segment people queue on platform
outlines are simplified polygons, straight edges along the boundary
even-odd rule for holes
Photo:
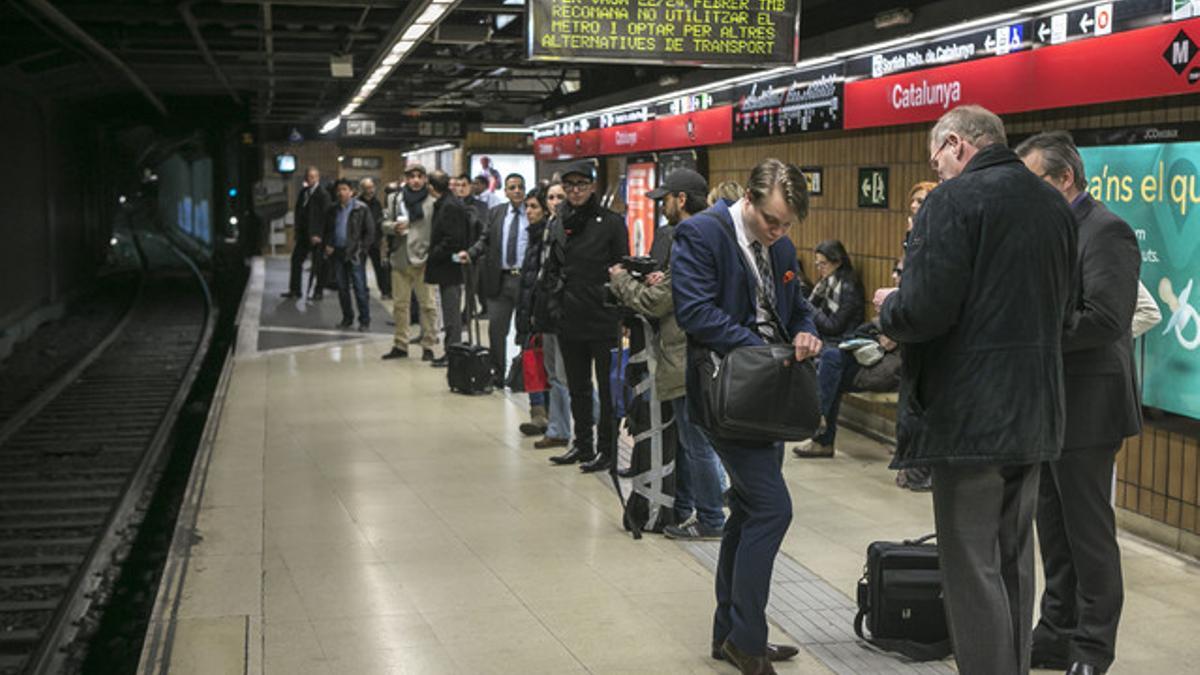
[[[508,335],[523,349],[542,346],[548,390],[530,393],[530,421],[520,428],[542,448],[566,448],[549,460],[591,472],[613,469],[617,440],[609,373],[622,328],[614,303],[654,321],[655,389],[678,425],[676,523],[664,529],[669,538],[719,540],[712,656],[729,660],[744,673],[774,673],[772,662],[796,655],[795,647],[767,643],[766,611],[773,563],[793,516],[780,442],[738,442],[716,436],[700,417],[700,353],[725,355],[742,346],[788,343],[797,361],[816,359],[821,428],[793,452],[801,458],[833,457],[840,400],[847,391],[899,389],[894,467],[899,485],[932,492],[946,615],[959,671],[968,675],[1026,673],[1033,667],[1058,669],[1073,675],[1103,673],[1112,665],[1122,601],[1122,579],[1111,499],[1113,459],[1124,438],[1139,432],[1141,423],[1131,345],[1135,326],[1154,325],[1153,304],[1138,305],[1140,254],[1131,228],[1087,193],[1084,166],[1069,134],[1039,133],[1010,151],[1001,119],[976,105],[946,112],[930,132],[929,162],[940,183],[920,182],[909,193],[910,216],[890,285],[873,293],[877,318],[866,322],[866,294],[854,262],[841,241],[825,240],[815,247],[816,284],[809,288],[788,233],[803,226],[810,207],[806,179],[797,167],[770,158],[757,164],[742,186],[730,181],[712,187],[694,170],[673,170],[648,197],[658,201],[666,224],[657,230],[650,254],[659,267],[636,277],[620,260],[630,252],[624,220],[600,204],[591,162],[573,162],[552,182],[527,192],[524,176],[503,177],[504,202],[491,206],[474,191],[479,182],[410,165],[403,186],[375,209],[373,186],[338,182],[336,202],[320,196],[318,173],[311,168],[296,205],[297,240],[288,295],[300,295],[297,271],[307,257],[332,260],[346,325],[351,322],[349,289],[353,287],[362,327],[369,324],[363,267],[377,245],[389,254],[396,335],[386,360],[408,356],[410,296],[419,304],[423,358],[431,362],[439,323],[445,327],[445,347],[463,340],[463,305],[472,314],[476,287],[487,308],[495,385],[505,386]],[[1035,521],[1046,581],[1039,623],[1033,624]]]

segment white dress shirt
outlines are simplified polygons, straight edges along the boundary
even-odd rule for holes
[[[754,252],[751,246],[752,239],[750,234],[746,229],[743,217],[743,210],[744,200],[740,199],[728,208],[733,222],[738,244],[757,283],[761,286],[763,282],[759,273]],[[762,303],[760,293],[756,290],[755,294],[757,323],[761,326],[771,326],[771,313]],[[769,255],[769,247],[763,246],[764,254]]]

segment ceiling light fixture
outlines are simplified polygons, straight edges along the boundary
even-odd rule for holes
[[[321,128],[320,131],[321,134],[327,134],[331,132],[336,129],[340,125],[341,119],[340,117],[334,117],[326,122]]]
[[[481,129],[483,133],[496,134],[529,134],[533,132],[533,129],[520,124],[493,124],[495,125],[484,124]]]
[[[403,158],[408,158],[412,156],[424,153],[441,151],[455,149],[456,145],[452,143],[445,143],[419,148],[402,153]]]
[[[459,0],[419,0],[412,3],[390,33],[384,43],[387,47],[383,50],[375,63],[365,71],[371,73],[360,85],[342,111],[342,116],[346,116],[367,101],[380,84],[390,75],[404,58],[431,29],[457,7]],[[336,122],[330,129],[336,128]]]

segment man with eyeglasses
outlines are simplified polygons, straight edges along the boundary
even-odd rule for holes
[[[610,267],[629,254],[628,233],[622,218],[600,205],[595,194],[594,169],[591,161],[581,160],[569,165],[561,177],[566,199],[558,208],[558,236],[550,240],[551,251],[543,268],[543,274],[557,280],[561,295],[553,300],[555,333],[566,373],[574,425],[574,443],[566,453],[550,458],[556,465],[581,464],[581,470],[586,473],[611,469],[615,461],[617,441],[609,377],[612,350],[619,345],[620,319],[616,309],[605,302]],[[599,388],[600,418],[597,424],[593,414],[593,371]]]
[[[1076,225],[1068,205],[1054,189],[1028,171],[1008,145],[1002,121],[980,106],[963,106],[946,113],[930,131],[930,159],[943,183],[929,194],[916,218],[905,260],[903,285],[875,293],[883,332],[901,345],[904,363],[893,468],[932,467],[934,511],[947,620],[960,673],[1007,675],[1029,673],[1034,594],[1033,523],[1037,502],[1040,466],[1059,457],[1065,425],[1062,337],[1074,303],[1072,292],[1076,255]]]
[[[504,181],[504,191],[509,202],[492,208],[478,240],[467,250],[459,252],[459,258],[466,262],[481,261],[479,287],[488,307],[489,345],[493,362],[493,375],[497,389],[504,386],[507,362],[506,340],[510,331],[515,307],[519,301],[521,268],[529,242],[528,233],[529,222],[524,210],[525,180],[520,174],[509,174]]]
[[[1056,189],[1073,209],[1079,224],[1078,254],[1081,274],[1071,321],[1063,337],[1063,366],[1066,389],[1066,435],[1061,459],[1042,465],[1037,514],[1037,530],[1046,580],[1039,621],[1032,638],[1032,667],[1066,669],[1073,675],[1103,673],[1112,665],[1123,599],[1123,580],[1111,498],[1113,463],[1124,439],[1141,431],[1141,411],[1134,365],[1131,327],[1137,301],[1141,256],[1134,231],[1128,224],[1088,194],[1084,164],[1068,132],[1046,132],[1027,139],[1015,149],[1030,170]]]

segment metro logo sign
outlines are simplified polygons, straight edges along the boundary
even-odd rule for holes
[[[962,104],[979,104],[999,114],[1193,93],[1200,84],[1196,37],[1200,36],[1200,18],[1179,23],[1163,25],[994,58],[848,83],[845,87],[845,128],[852,129],[934,121],[948,110]]]

